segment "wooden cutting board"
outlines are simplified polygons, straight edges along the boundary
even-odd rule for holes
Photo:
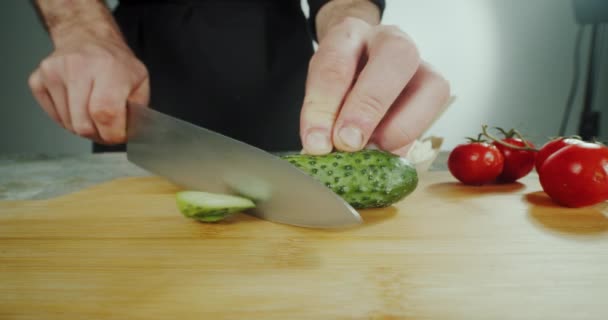
[[[0,202],[0,319],[608,319],[608,219],[603,205],[582,209],[568,209],[555,206],[541,191],[534,173],[520,183],[499,186],[469,187],[458,184],[447,172],[432,172],[425,175],[414,193],[393,207],[379,210],[360,211],[366,223],[354,229],[334,231],[315,230],[275,224],[242,214],[220,224],[203,224],[183,218],[176,208],[173,197],[176,187],[157,177],[120,179],[50,201]]]

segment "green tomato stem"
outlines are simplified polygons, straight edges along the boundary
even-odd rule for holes
[[[506,147],[517,150],[530,151],[532,151],[537,152],[538,150],[534,148],[524,139],[520,133],[515,130],[514,131],[515,134],[524,142],[525,146],[523,147],[511,144],[504,141],[490,134],[487,130],[488,126],[486,125],[482,125],[482,135],[483,135],[497,143]]]
[[[481,133],[480,133],[477,138],[467,137],[470,143],[480,143],[487,142],[486,140],[482,138],[483,134]]]

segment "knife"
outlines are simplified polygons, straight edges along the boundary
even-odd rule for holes
[[[361,223],[362,219],[356,210],[330,189],[288,162],[277,156],[240,141],[160,112],[146,106],[129,102],[127,108],[127,157],[129,161],[146,170],[162,177],[185,189],[245,196],[256,202],[256,208],[245,212],[271,222],[311,228],[341,228],[354,226]]]

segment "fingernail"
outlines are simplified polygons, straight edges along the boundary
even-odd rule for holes
[[[316,154],[322,154],[330,152],[332,148],[331,144],[327,135],[317,131],[316,132],[312,132],[307,135],[306,140],[307,148],[306,148],[309,153]]]
[[[340,129],[338,135],[343,143],[349,147],[353,149],[361,149],[363,141],[363,136],[361,130],[355,127],[349,126],[348,127],[344,127]]]

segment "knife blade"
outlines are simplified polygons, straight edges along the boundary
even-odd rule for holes
[[[341,228],[359,225],[362,221],[358,212],[330,189],[280,157],[245,143],[144,106],[129,102],[127,109],[127,157],[129,161],[146,170],[162,177],[185,189],[221,193],[236,194],[250,198],[256,202],[256,208],[245,212],[252,215],[272,222],[310,228]]]

